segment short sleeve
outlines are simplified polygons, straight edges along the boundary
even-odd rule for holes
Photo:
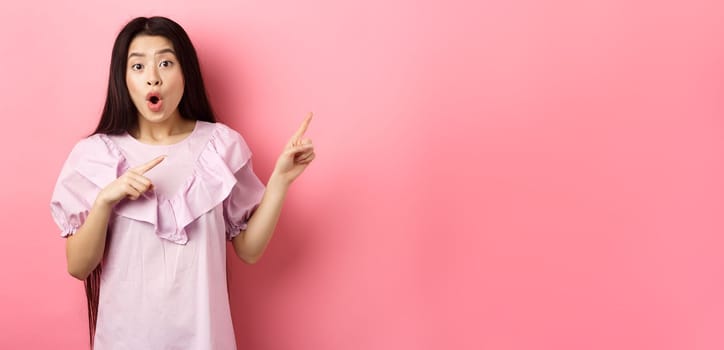
[[[260,203],[264,193],[265,187],[258,177],[254,173],[252,165],[252,160],[248,159],[243,167],[240,168],[235,174],[236,182],[231,191],[228,197],[224,200],[223,205],[227,239],[231,239],[247,228],[247,224],[253,213]]]
[[[92,205],[90,200],[93,193],[97,195],[98,191],[94,184],[73,170],[71,166],[66,162],[62,169],[54,190],[51,201],[51,213],[56,224],[60,228],[62,237],[66,237],[73,234],[84,222]]]
[[[115,179],[117,162],[117,157],[110,154],[103,140],[93,136],[77,143],[64,163],[59,175],[51,197],[50,207],[53,220],[59,228],[61,237],[66,237],[75,233],[77,229],[83,225],[94,202],[104,183],[109,182]]]

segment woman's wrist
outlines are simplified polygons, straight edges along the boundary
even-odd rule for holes
[[[282,176],[275,172],[273,172],[268,181],[267,186],[267,191],[272,190],[278,192],[287,193],[288,189],[292,182],[286,179]]]
[[[103,199],[102,193],[97,196],[95,201],[93,205],[93,208],[99,210],[109,211],[114,207],[115,203],[107,201],[104,197]]]

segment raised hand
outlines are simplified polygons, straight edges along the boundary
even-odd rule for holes
[[[99,193],[98,198],[102,203],[113,206],[125,198],[136,200],[144,193],[153,187],[151,181],[143,175],[164,160],[166,156],[160,156],[144,164],[130,169],[116,179],[107,186]]]
[[[310,139],[303,137],[309,125],[313,114],[310,112],[299,128],[285,146],[284,150],[278,159],[274,170],[274,174],[281,178],[286,184],[290,184],[302,173],[315,157],[314,147]]]

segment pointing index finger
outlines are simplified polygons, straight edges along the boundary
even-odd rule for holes
[[[312,118],[313,114],[314,113],[310,112],[309,113],[305,119],[300,127],[294,135],[293,140],[295,141],[302,137],[306,131],[309,125]]]
[[[135,170],[141,174],[143,174],[150,170],[156,166],[166,158],[166,156],[162,155],[146,163],[136,167],[133,169]]]

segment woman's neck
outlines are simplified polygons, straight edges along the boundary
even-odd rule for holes
[[[192,120],[183,119],[179,116],[158,122],[151,122],[139,116],[138,126],[136,130],[132,130],[130,133],[134,138],[141,142],[151,144],[173,144],[181,140],[189,135],[194,130],[196,122]]]

